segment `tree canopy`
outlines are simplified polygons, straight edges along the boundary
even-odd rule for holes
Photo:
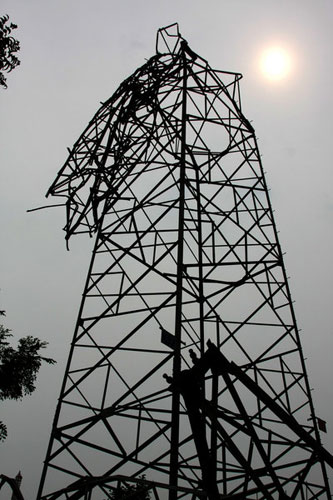
[[[55,364],[54,359],[43,357],[39,354],[40,350],[47,346],[47,342],[41,340],[32,336],[27,336],[19,339],[17,348],[12,347],[9,343],[8,339],[11,335],[10,330],[2,325],[0,325],[0,400],[12,399],[13,400],[20,400],[26,395],[30,395],[35,389],[35,384],[38,372],[43,362],[50,364]],[[0,421],[0,440],[4,440],[7,435],[7,429],[4,423]],[[4,311],[0,311],[0,315],[5,315]]]
[[[6,79],[3,72],[10,72],[21,63],[15,54],[20,50],[20,45],[19,41],[14,38],[11,34],[13,30],[17,28],[17,24],[10,23],[8,26],[7,24],[9,20],[8,14],[4,16],[0,17],[0,84],[3,88],[7,88]]]
[[[150,498],[149,486],[144,483],[140,482],[135,484],[131,484],[127,483],[123,485],[120,485],[112,491],[111,498],[113,500],[149,500]],[[139,477],[142,480],[146,480],[144,475]]]

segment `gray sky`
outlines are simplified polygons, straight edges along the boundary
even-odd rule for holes
[[[29,333],[50,342],[46,355],[56,358],[58,364],[41,370],[36,393],[22,402],[2,402],[1,418],[8,424],[9,437],[0,447],[1,472],[13,476],[21,469],[23,476],[22,489],[27,499],[35,496],[66,359],[90,256],[91,242],[84,237],[72,239],[70,252],[66,252],[63,231],[65,212],[61,209],[27,213],[27,209],[45,204],[44,195],[66,158],[67,152],[98,108],[100,102],[111,96],[121,82],[154,53],[156,30],[177,20],[183,36],[194,50],[209,61],[213,68],[244,73],[241,89],[243,112],[256,129],[282,246],[298,319],[317,415],[328,422],[328,434],[323,436],[323,443],[333,452],[332,365],[333,342],[332,327],[332,273],[331,257],[333,253],[332,218],[333,213],[331,149],[332,133],[332,31],[333,5],[330,0],[140,0],[59,0],[52,2],[41,0],[2,0],[1,16],[7,13],[19,27],[14,33],[21,43],[21,66],[8,75],[8,90],[0,90],[1,232],[1,308],[7,311],[6,325],[13,330],[14,339]],[[264,78],[257,67],[261,50],[278,43],[291,52],[293,63],[290,76],[278,84]]]

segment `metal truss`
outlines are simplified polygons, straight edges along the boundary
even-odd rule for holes
[[[212,497],[203,484],[202,468],[182,391],[176,384],[169,385],[163,377],[166,372],[176,380],[192,366],[190,350],[202,358],[208,341],[213,342],[225,358],[236,365],[269,399],[265,400],[242,383],[235,372],[219,378],[206,371],[200,379],[200,393],[210,408],[210,419],[199,410],[213,480],[221,499],[304,499],[330,498],[324,457],[280,417],[288,414],[314,442],[320,442],[295,316],[254,130],[242,113],[239,92],[240,74],[213,70],[206,61],[192,51],[174,24],[158,31],[156,54],[122,83],[114,95],[103,104],[75,144],[48,194],[63,197],[67,208],[66,239],[77,233],[97,234],[47,454],[38,499],[108,499],[119,483],[145,485],[153,499]],[[267,401],[271,401],[283,411],[276,415]]]

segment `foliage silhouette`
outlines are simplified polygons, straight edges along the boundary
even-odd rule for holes
[[[55,364],[54,359],[43,357],[38,352],[47,346],[47,342],[41,340],[32,336],[27,336],[19,339],[17,348],[16,349],[9,345],[8,339],[11,335],[10,330],[2,325],[0,325],[0,400],[10,399],[15,400],[20,400],[26,395],[30,395],[35,389],[35,384],[38,372],[43,362],[50,364]],[[0,421],[0,441],[3,441],[7,435],[7,429],[4,423]],[[4,311],[0,311],[0,315],[5,315]]]
[[[19,59],[14,54],[20,50],[20,45],[19,41],[14,38],[11,34],[12,30],[16,29],[18,26],[12,23],[6,25],[9,19],[8,15],[4,16],[0,17],[0,84],[3,88],[7,88],[6,79],[3,72],[11,72],[14,68],[20,64]]]
[[[111,500],[149,500],[150,498],[149,486],[143,483],[137,483],[135,484],[130,484],[120,485],[115,489],[112,492],[111,496]],[[145,480],[145,476],[143,475],[138,479]]]

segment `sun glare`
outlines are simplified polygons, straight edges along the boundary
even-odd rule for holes
[[[265,77],[273,81],[278,81],[283,79],[287,77],[290,72],[291,66],[291,61],[290,56],[287,51],[281,48],[277,47],[273,47],[268,49],[264,51],[261,57],[260,64],[261,70]]]

